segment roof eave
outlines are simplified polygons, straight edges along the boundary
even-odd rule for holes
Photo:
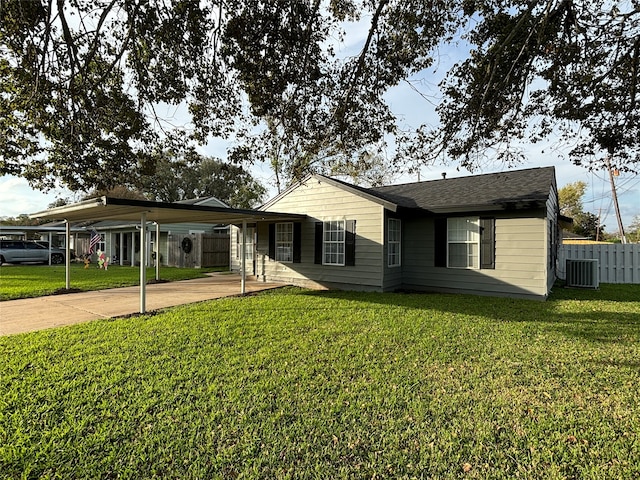
[[[66,218],[71,213],[83,210],[90,206],[105,206],[107,197],[102,197],[98,197],[72,204],[52,208],[42,211],[34,213],[28,215],[30,219],[44,218],[54,220],[58,220]]]

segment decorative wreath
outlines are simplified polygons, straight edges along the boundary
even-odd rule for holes
[[[187,237],[186,237],[182,240],[181,247],[184,253],[190,253],[193,247],[193,244],[191,239]]]

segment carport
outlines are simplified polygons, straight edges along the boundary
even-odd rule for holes
[[[36,218],[46,220],[60,220],[65,222],[66,236],[70,238],[71,223],[101,220],[111,220],[140,222],[140,245],[146,245],[146,227],[148,222],[154,222],[156,226],[156,234],[159,235],[159,224],[173,223],[231,224],[242,227],[242,238],[241,294],[246,294],[245,252],[246,248],[246,232],[248,224],[263,221],[293,221],[303,219],[305,215],[271,212],[247,209],[239,209],[147,201],[122,199],[103,196],[77,203],[54,208],[31,214],[29,218]],[[140,248],[140,313],[146,313],[146,249]],[[65,278],[66,290],[71,288],[70,271],[70,242],[66,241],[66,273]],[[156,278],[159,278],[159,262],[156,262]]]

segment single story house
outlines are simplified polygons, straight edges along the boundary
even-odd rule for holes
[[[153,264],[155,256],[159,255],[161,264],[166,266],[197,267],[202,266],[202,256],[197,254],[199,250],[197,245],[188,252],[181,248],[181,244],[185,237],[190,239],[191,244],[196,244],[200,241],[198,235],[219,235],[228,237],[229,227],[215,224],[191,223],[172,223],[170,224],[159,224],[157,233],[153,224],[149,224],[147,228],[149,233],[146,237],[146,256],[149,266]],[[109,258],[112,264],[123,265],[134,265],[139,264],[140,253],[139,236],[140,224],[133,222],[110,220],[101,220],[84,225],[86,233],[77,240],[75,248],[78,255],[88,254],[91,234],[94,230],[101,236],[100,240],[94,249],[104,251]],[[191,199],[175,202],[176,204],[228,208],[225,203],[213,196]],[[179,245],[176,249],[174,244]]]
[[[544,167],[372,188],[364,188],[320,175],[310,175],[266,203],[258,210],[307,215],[299,221],[258,221],[246,227],[245,272],[265,281],[317,288],[378,291],[408,290],[450,292],[543,299],[549,294],[556,278],[557,251],[560,237],[558,197],[554,167]],[[231,266],[234,271],[241,268],[241,228],[235,225],[231,232]]]

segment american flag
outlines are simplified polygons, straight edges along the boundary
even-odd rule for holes
[[[91,235],[89,249],[89,253],[93,253],[94,251],[94,247],[101,241],[101,237],[99,233],[94,229]]]

